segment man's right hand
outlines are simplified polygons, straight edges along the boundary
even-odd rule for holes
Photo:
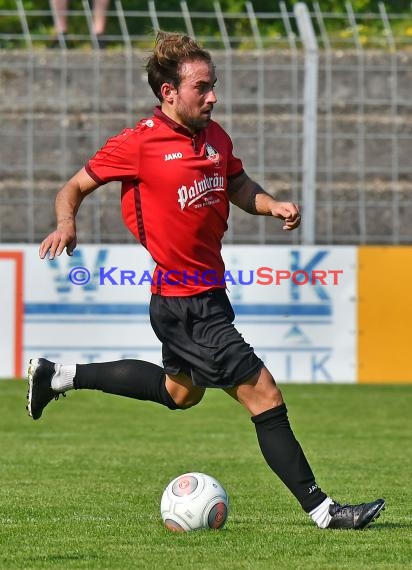
[[[64,229],[57,228],[54,232],[50,233],[42,242],[39,249],[39,255],[42,260],[48,255],[48,259],[50,260],[54,259],[55,255],[60,256],[66,248],[67,255],[71,256],[77,244],[76,231],[74,223],[69,226],[65,226]]]
[[[75,217],[83,198],[99,187],[99,184],[82,168],[69,180],[57,194],[55,204],[57,223],[57,228],[44,239],[39,248],[39,255],[42,260],[48,255],[48,259],[51,260],[56,256],[60,256],[65,249],[68,255],[71,256],[77,244],[76,233]]]

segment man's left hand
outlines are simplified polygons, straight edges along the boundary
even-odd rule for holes
[[[288,231],[295,229],[300,225],[301,219],[299,208],[294,203],[288,202],[276,202],[276,203],[271,210],[272,216],[286,221],[282,229]]]

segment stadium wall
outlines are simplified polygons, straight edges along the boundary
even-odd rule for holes
[[[226,245],[223,250],[229,294],[237,315],[235,324],[280,381],[316,383],[412,383],[412,372],[408,356],[409,326],[412,310],[409,303],[409,285],[412,274],[412,247],[334,246],[246,246]],[[84,362],[139,358],[161,363],[160,344],[151,329],[148,316],[149,286],[153,263],[146,251],[134,245],[85,245],[78,248],[72,257],[63,256],[51,262],[39,260],[37,246],[14,244],[0,246],[1,377],[21,377],[30,357],[41,356],[63,362]],[[186,279],[210,279],[211,275],[185,275]]]
[[[143,71],[147,55],[145,50],[90,50],[84,49],[41,49],[1,50],[0,66],[0,242],[5,243],[38,243],[49,232],[56,192],[110,136],[150,115],[155,101]],[[316,211],[315,243],[328,245],[367,244],[412,244],[412,162],[412,60],[411,39],[393,49],[349,49],[359,27],[359,19],[344,49],[321,49],[318,54],[317,111],[313,116],[312,126],[317,128],[317,159],[309,171],[316,165],[316,193],[312,210]],[[292,200],[304,207],[308,192],[304,189],[308,171],[303,162],[305,149],[313,148],[305,144],[305,59],[294,34],[287,34],[293,45],[284,50],[275,38],[267,38],[272,49],[216,51],[214,56],[218,65],[217,103],[213,116],[231,135],[236,156],[240,156],[247,174],[280,200]],[[125,229],[119,210],[119,183],[113,181],[82,204],[79,237],[82,243],[132,243],[133,237]],[[290,244],[290,235],[279,231],[266,216],[255,217],[233,207],[225,241],[235,244]],[[292,243],[302,243],[304,232],[295,232]],[[378,45],[385,45],[389,36],[383,35]],[[343,14],[345,34],[348,22]],[[246,33],[246,28],[239,22],[239,29]],[[307,214],[305,228],[310,227]]]

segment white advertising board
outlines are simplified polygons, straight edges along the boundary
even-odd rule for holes
[[[227,246],[224,251],[226,268],[230,268],[233,275],[239,275],[238,271],[243,269],[243,281],[248,281],[254,271],[254,285],[231,285],[227,278],[232,303],[235,307],[237,316],[236,323],[246,340],[254,347],[256,352],[264,361],[276,379],[289,382],[356,382],[357,369],[356,258],[356,247]]]
[[[9,251],[5,252],[0,252],[0,378],[12,378],[21,375],[21,345],[22,317],[21,281],[22,277],[21,272],[21,254],[15,251]]]
[[[227,270],[226,279],[230,297],[236,313],[236,326],[280,382],[356,382],[356,247],[225,246],[223,252]],[[145,250],[138,245],[80,245],[71,258],[64,254],[52,261],[38,259],[38,246],[17,246],[24,254],[24,368],[29,358],[41,356],[65,363],[115,360],[125,358],[139,358],[161,364],[160,343],[152,331],[149,320],[150,277],[154,264]]]

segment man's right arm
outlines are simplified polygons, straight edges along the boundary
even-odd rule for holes
[[[53,259],[57,255],[61,255],[65,248],[68,255],[72,255],[76,245],[76,232],[75,217],[82,201],[85,197],[100,186],[83,168],[68,181],[58,193],[56,197],[55,206],[57,225],[56,229],[45,238],[40,245],[39,252],[40,258],[43,259],[49,254],[49,259]]]

